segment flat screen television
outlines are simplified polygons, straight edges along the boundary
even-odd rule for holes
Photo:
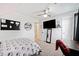
[[[45,21],[43,23],[43,28],[45,29],[56,28],[56,20],[54,18],[53,20]]]

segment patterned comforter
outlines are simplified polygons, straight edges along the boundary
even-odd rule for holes
[[[26,56],[39,55],[40,51],[40,48],[38,44],[33,41],[30,40],[25,38],[21,38],[19,39],[8,40],[2,41],[0,43],[0,56]]]

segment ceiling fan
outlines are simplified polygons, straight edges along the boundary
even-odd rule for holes
[[[49,17],[51,17],[50,12],[50,8],[48,8],[42,11],[40,11],[41,13],[36,16],[38,16]]]

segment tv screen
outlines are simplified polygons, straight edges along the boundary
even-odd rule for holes
[[[56,28],[56,20],[54,19],[55,20],[44,21],[43,24],[43,28],[45,29],[49,28],[48,29],[52,28]]]

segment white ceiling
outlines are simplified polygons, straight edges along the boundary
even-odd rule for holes
[[[20,13],[26,15],[31,14],[36,11],[41,10],[45,8],[47,4],[35,3],[16,3],[18,4],[12,3],[5,3],[3,4],[4,3],[0,4],[0,12],[5,13],[9,13],[7,12],[11,13],[9,12],[15,12]]]
[[[79,8],[79,4],[77,3],[60,3],[56,4],[50,4],[50,7],[52,15],[55,15],[67,12],[75,10]]]
[[[7,13],[6,14],[12,13],[10,14],[17,13],[27,16],[28,14],[28,16],[31,15],[35,16],[33,15],[37,16],[34,14],[32,14],[36,12],[40,13],[37,11],[41,11],[47,8],[48,7],[52,10],[49,12],[53,15],[55,15],[59,14],[73,10],[77,9],[78,7],[79,9],[79,4],[77,3],[55,3],[57,4],[51,3],[15,3],[17,4],[13,3],[14,4],[10,3],[8,4],[6,3],[2,4],[4,3],[0,4],[0,15],[3,14]]]

